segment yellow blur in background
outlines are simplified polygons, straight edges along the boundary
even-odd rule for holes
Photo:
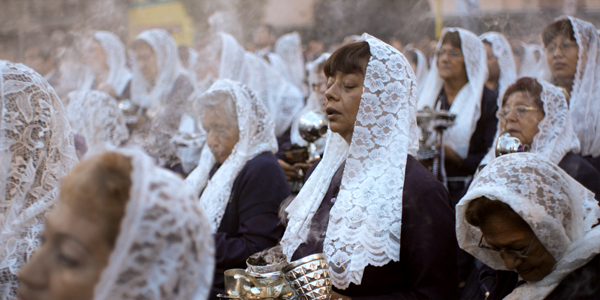
[[[133,0],[129,12],[129,40],[133,40],[138,34],[147,29],[162,28],[170,32],[178,45],[193,46],[194,31],[192,18],[187,14],[183,4],[178,1],[172,0]]]

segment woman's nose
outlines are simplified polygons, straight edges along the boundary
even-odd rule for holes
[[[517,257],[516,255],[508,253],[502,253],[502,258],[507,269],[512,270],[514,270],[523,263],[523,259]]]
[[[327,101],[333,101],[331,100],[337,101],[339,98],[338,92],[335,84],[334,84],[326,90],[325,95]]]
[[[48,280],[47,276],[48,276],[46,265],[50,259],[49,259],[44,251],[43,247],[39,247],[36,251],[25,265],[19,270],[18,277],[19,281],[25,286],[30,289],[35,290],[42,290],[46,288]]]

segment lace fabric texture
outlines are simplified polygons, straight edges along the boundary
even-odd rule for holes
[[[466,222],[465,213],[471,201],[483,196],[491,200],[499,200],[509,205],[531,228],[541,242],[557,261],[552,272],[540,281],[520,286],[504,299],[544,299],[568,274],[584,265],[600,252],[600,226],[592,227],[600,216],[600,209],[593,193],[586,189],[556,165],[535,153],[515,153],[502,156],[494,160],[476,176],[467,193],[460,201],[456,208],[457,221],[456,230],[459,246],[487,265],[498,270],[507,270],[499,253],[477,247],[482,231]]]
[[[515,62],[510,44],[502,34],[497,32],[488,32],[481,35],[480,38],[482,41],[486,41],[490,43],[492,47],[492,51],[497,60],[500,72],[500,76],[498,82],[499,87],[498,96],[498,107],[501,107],[501,103],[504,93],[509,86],[515,82],[517,78]]]
[[[600,156],[600,101],[597,100],[600,93],[600,39],[595,28],[591,23],[569,16],[561,16],[554,21],[567,20],[571,22],[579,50],[577,67],[572,89],[570,101],[571,118],[578,121],[573,124],[581,146],[581,154],[584,156],[591,156],[596,157]]]
[[[215,82],[205,93],[198,97],[194,97],[195,101],[194,108],[198,112],[198,105],[202,100],[212,96],[216,93],[226,92],[235,103],[239,129],[239,140],[234,147],[232,152],[209,181],[209,173],[216,161],[207,144],[203,147],[200,160],[197,167],[189,175],[185,180],[187,184],[191,186],[196,196],[202,192],[200,199],[200,204],[207,214],[209,221],[211,232],[215,233],[219,227],[229,200],[233,184],[238,174],[248,161],[260,154],[267,151],[275,153],[277,149],[277,141],[275,135],[275,125],[268,111],[262,102],[245,86],[240,83],[225,79],[221,79]]]
[[[222,46],[220,64],[219,78],[224,79],[229,79],[240,82],[247,86],[251,91],[255,93],[256,97],[264,103],[274,120],[275,124],[275,132],[277,136],[281,136],[290,126],[295,115],[301,110],[304,105],[302,92],[292,84],[280,75],[278,71],[271,67],[268,63],[258,56],[252,53],[245,51],[243,48],[232,35],[220,32],[219,35],[222,41]]]
[[[416,78],[406,58],[394,48],[365,33],[363,37],[370,46],[371,57],[367,66],[362,96],[350,146],[338,133],[329,132],[324,157],[294,200],[286,210],[289,215],[288,226],[281,242],[285,254],[290,258],[301,243],[306,240],[309,234],[321,234],[309,232],[311,221],[325,194],[336,170],[346,160],[345,168],[338,197],[331,211],[324,243],[324,251],[329,263],[332,282],[338,288],[345,289],[352,283],[360,285],[366,265],[381,266],[400,259],[400,238],[402,215],[402,197],[407,154],[415,155],[418,148],[418,130],[416,122]]]
[[[521,60],[521,66],[518,73],[518,77],[531,77],[540,78],[547,81],[549,80],[549,71],[546,60],[544,48],[540,45],[534,44],[530,44],[520,43],[524,51],[523,56]]]
[[[102,147],[107,144],[114,146],[119,146],[127,140],[129,136],[129,132],[125,122],[125,117],[119,108],[116,100],[106,93],[98,91],[75,91],[68,94],[69,102],[67,109],[67,115],[74,132],[79,135],[84,137],[89,148]]]
[[[411,51],[415,53],[417,57],[417,63],[415,75],[416,75],[418,88],[418,95],[420,95],[423,89],[427,75],[429,71],[429,67],[427,59],[423,53],[419,49],[415,48],[411,45],[409,45],[404,49],[407,51]]]
[[[476,124],[479,119],[481,112],[481,100],[485,82],[488,76],[485,47],[478,37],[469,31],[461,28],[445,28],[442,33],[442,37],[436,48],[436,53],[442,45],[443,37],[447,32],[458,32],[461,40],[461,49],[463,54],[466,71],[468,79],[468,83],[464,85],[455,98],[449,112],[456,114],[455,124],[444,132],[444,142],[450,147],[463,159],[467,157],[469,148],[469,144],[471,136],[475,130]],[[439,74],[437,67],[437,56],[434,56],[426,81],[422,94],[419,95],[418,106],[420,110],[427,106],[433,109],[439,94],[443,86],[443,81]]]
[[[158,72],[155,79],[155,83],[153,87],[150,84],[144,77],[135,59],[133,61],[132,96],[132,101],[141,107],[146,108],[153,108],[163,104],[168,104],[168,96],[171,92],[177,79],[182,75],[188,75],[180,62],[176,43],[170,34],[165,29],[152,29],[144,31],[137,36],[135,40],[140,40],[144,41],[151,47],[155,54]],[[134,53],[130,53],[130,57],[135,57]]]
[[[94,299],[185,299],[202,300],[206,299],[210,290],[214,268],[214,244],[205,214],[197,204],[194,194],[178,176],[169,171],[156,166],[150,157],[137,149],[118,149],[121,154],[131,157],[133,168],[131,176],[132,180],[130,199],[127,204],[119,235],[106,267],[100,276],[100,280],[94,291]]]
[[[119,37],[114,34],[115,33],[104,31],[97,31],[94,36],[96,40],[100,43],[107,58],[106,62],[109,68],[109,73],[106,82],[112,86],[117,94],[117,95],[121,95],[130,81],[132,77],[131,71],[127,68],[127,62],[125,52],[125,48]]]
[[[293,32],[284,35],[278,38],[274,46],[274,51],[282,58],[286,65],[289,76],[289,81],[297,87],[302,90],[304,86],[305,73],[304,56],[303,58],[301,38],[299,32]]]
[[[570,113],[563,90],[547,82],[537,79],[537,80],[543,87],[540,97],[543,103],[543,107],[545,115],[538,125],[539,131],[533,138],[530,150],[531,153],[535,153],[543,157],[553,163],[558,164],[567,153],[572,151],[576,153],[579,152],[579,141],[574,131]],[[481,165],[487,164],[496,157],[495,154],[496,140],[480,164]],[[496,136],[497,138],[502,130],[499,120]]]
[[[26,66],[5,61],[0,61],[0,93],[1,97],[0,142],[0,212],[0,299],[14,299],[18,283],[16,279],[17,272],[30,256],[39,243],[38,236],[43,227],[45,215],[54,205],[60,178],[67,174],[78,161],[75,151],[73,137],[63,106],[52,87],[38,74]]]
[[[329,58],[330,54],[328,53],[324,53],[314,61],[307,64],[309,84],[310,89],[309,96],[307,99],[306,104],[297,114],[293,121],[290,133],[290,139],[292,144],[303,146],[307,146],[308,144],[301,136],[299,130],[299,120],[302,115],[308,112],[315,111],[325,114],[322,110],[319,101],[317,93],[312,88],[313,84],[317,84],[319,74],[324,71],[318,66],[325,62]],[[318,148],[324,149],[326,140],[325,138],[321,138],[315,142]]]

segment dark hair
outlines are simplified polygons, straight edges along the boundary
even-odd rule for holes
[[[404,56],[408,59],[406,60],[408,60],[416,65],[418,64],[418,57],[415,51],[411,49],[412,50],[403,51]]]
[[[547,47],[550,42],[555,38],[560,35],[567,36],[571,41],[576,41],[572,25],[569,19],[564,20],[559,20],[551,23],[544,28],[542,35],[542,39],[545,47]]]
[[[531,98],[532,96],[535,103],[542,111],[544,107],[541,98],[541,94],[544,88],[539,84],[535,78],[527,77],[520,78],[513,84],[508,87],[505,92],[502,101],[502,106],[506,102],[510,95],[517,92],[527,92]]]
[[[336,50],[327,60],[323,68],[325,74],[328,78],[334,76],[337,71],[347,74],[354,73],[360,73],[364,75],[366,74],[366,68],[371,55],[369,44],[364,41],[362,41],[345,45]]]
[[[531,230],[530,226],[507,204],[498,200],[491,200],[485,197],[480,197],[473,200],[469,203],[465,213],[465,220],[473,226],[480,228],[490,216],[497,216],[510,221],[522,229]]]
[[[442,40],[442,45],[449,43],[453,47],[461,49],[461,41],[460,36],[458,32],[447,32],[444,36]]]

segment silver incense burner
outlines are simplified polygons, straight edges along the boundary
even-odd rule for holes
[[[442,183],[446,184],[446,177],[444,165],[444,146],[443,135],[445,130],[454,125],[456,115],[445,110],[441,110],[435,111],[426,106],[423,110],[417,112],[417,124],[421,131],[421,135],[419,139],[419,148],[417,154],[417,159],[437,177]],[[430,138],[435,134],[435,139]]]
[[[496,157],[507,154],[519,152],[530,152],[530,147],[521,143],[519,139],[511,135],[510,132],[503,132],[497,139],[495,149],[495,153]]]
[[[320,158],[320,156],[317,152],[317,148],[314,142],[320,138],[324,137],[326,135],[328,127],[328,123],[326,118],[323,114],[316,111],[310,111],[302,115],[301,114],[298,124],[298,129],[302,138],[308,142],[308,160],[313,161],[316,159]]]

